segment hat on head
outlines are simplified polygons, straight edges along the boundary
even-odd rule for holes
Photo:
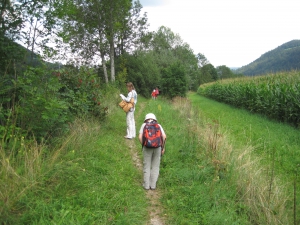
[[[152,113],[150,113],[145,116],[145,120],[144,121],[148,120],[149,119],[157,120],[155,115]]]

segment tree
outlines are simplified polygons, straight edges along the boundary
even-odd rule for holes
[[[207,58],[206,58],[204,54],[198,53],[196,57],[197,57],[198,61],[198,67],[200,68],[208,64],[209,64],[209,62]]]
[[[176,46],[178,46],[182,44],[182,40],[179,35],[173,33],[170,28],[164,27],[166,26],[161,26],[157,31],[157,32],[153,34],[152,43],[151,43],[153,51],[160,52],[166,50],[170,50]]]
[[[134,1],[132,6],[129,12],[130,14],[128,18],[124,18],[122,22],[122,28],[119,33],[118,38],[117,47],[117,55],[120,55],[126,53],[124,52],[131,53],[137,49],[144,44],[147,39],[147,35],[149,39],[149,34],[147,30],[148,26],[149,26],[147,22],[147,15],[145,12],[143,16],[141,14],[142,6],[139,1],[139,0],[135,1]]]
[[[0,19],[0,71],[1,75],[4,73],[8,73],[15,68],[17,68],[16,65],[17,62],[21,61],[24,55],[24,51],[21,55],[19,46],[13,42],[20,39],[20,31],[22,27],[23,22],[22,18],[21,7],[8,0],[2,0],[0,7],[0,14],[1,12]]]
[[[181,63],[177,62],[162,70],[162,89],[165,95],[171,99],[177,96],[185,97],[186,96],[187,88],[187,83],[185,71]]]
[[[180,61],[185,71],[186,77],[187,75],[188,89],[191,90],[197,90],[199,84],[197,82],[197,77],[199,73],[199,70],[197,64],[197,59],[193,52],[193,51],[187,43],[183,43],[183,44],[176,46],[172,51],[176,59]]]
[[[230,78],[234,77],[234,73],[232,72],[230,68],[229,68],[224,65],[220,66],[219,66],[216,68],[218,80],[219,79],[223,79]]]
[[[22,17],[21,8],[24,5],[16,4],[15,4],[9,0],[2,0],[0,8],[0,14],[1,12],[0,19],[0,34],[2,38],[4,36],[12,40],[17,39],[23,23]]]
[[[126,59],[128,71],[128,77],[130,77],[130,81],[134,83],[140,94],[146,97],[150,97],[151,92],[156,86],[160,86],[161,82],[161,75],[160,71],[161,69],[157,63],[156,54],[153,52],[137,51],[133,54],[127,54],[123,55]]]
[[[138,43],[138,38],[144,36],[138,32],[142,31],[145,33],[147,19],[144,17],[140,18],[141,5],[138,2],[133,5],[131,4],[131,0],[102,0],[80,1],[64,0],[64,3],[58,3],[58,10],[62,16],[59,18],[63,19],[63,28],[60,33],[64,40],[64,41],[69,43],[74,53],[78,54],[82,57],[84,62],[87,63],[98,59],[97,63],[101,62],[104,71],[105,81],[108,82],[108,73],[106,67],[106,60],[110,63],[110,79],[113,83],[115,80],[115,57],[134,47],[134,43]]]
[[[104,16],[105,32],[106,37],[108,40],[110,47],[110,54],[111,76],[111,81],[115,81],[115,63],[114,59],[115,53],[115,40],[118,40],[122,29],[127,29],[123,26],[124,24],[124,20],[126,21],[130,15],[129,11],[131,8],[131,1],[129,0],[103,0],[104,5],[103,10],[102,12]]]
[[[22,39],[25,44],[27,48],[31,53],[30,55],[30,59],[33,63],[34,59],[35,53],[40,54],[38,55],[48,56],[50,51],[52,51],[52,48],[49,48],[47,45],[49,41],[49,37],[53,37],[54,22],[49,15],[47,19],[47,15],[52,9],[51,5],[48,5],[48,0],[33,0],[26,3],[22,8],[23,12],[23,16],[24,26],[27,28],[22,30]]]
[[[200,80],[200,84],[202,84],[212,82],[217,80],[217,72],[213,65],[212,64],[209,64],[205,65],[200,69],[201,73]]]

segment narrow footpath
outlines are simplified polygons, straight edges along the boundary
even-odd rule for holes
[[[164,225],[164,218],[162,218],[162,209],[159,200],[161,196],[160,189],[155,189],[157,190],[152,190],[146,191],[145,189],[147,199],[149,203],[148,210],[150,221],[148,221],[146,225]],[[143,163],[141,158],[137,152],[141,151],[141,147],[136,145],[136,141],[134,140],[126,140],[126,144],[129,146],[131,155],[134,164],[142,174],[143,172]],[[135,113],[135,120],[141,116],[143,116],[144,108],[145,110],[145,104],[147,103],[141,103],[140,108],[139,106],[139,111]],[[136,138],[138,138],[138,134],[140,126],[139,124],[136,124],[136,128],[137,136]],[[141,181],[141,189],[142,187],[142,179]]]

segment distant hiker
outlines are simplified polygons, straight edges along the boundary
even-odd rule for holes
[[[159,91],[158,87],[156,87],[155,91],[156,99],[159,94]]]
[[[156,99],[156,90],[154,88],[151,94],[152,98],[152,99]]]
[[[145,117],[144,123],[142,125],[139,131],[139,140],[142,145],[143,155],[143,170],[144,174],[143,181],[143,187],[147,190],[151,189],[152,190],[156,189],[156,183],[158,179],[159,173],[160,163],[161,157],[165,151],[165,145],[166,135],[163,128],[157,121],[156,116],[152,113],[148,113]]]
[[[154,99],[155,100],[159,94],[159,91],[157,86],[155,89],[154,88],[151,94],[153,100]]]
[[[128,92],[128,94],[126,98],[123,94],[120,94],[120,97],[127,102],[130,102],[131,98],[134,98],[134,107],[131,108],[126,114],[127,132],[127,133],[124,137],[124,138],[131,139],[136,137],[136,133],[135,120],[134,116],[135,106],[137,102],[137,92],[136,92],[133,84],[131,83],[133,82],[128,82],[126,85]]]

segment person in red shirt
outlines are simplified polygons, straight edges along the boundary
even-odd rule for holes
[[[152,99],[156,99],[156,90],[154,89],[151,94],[152,98]]]
[[[159,94],[159,91],[157,86],[155,90],[155,95],[156,95],[155,97],[156,99]]]

